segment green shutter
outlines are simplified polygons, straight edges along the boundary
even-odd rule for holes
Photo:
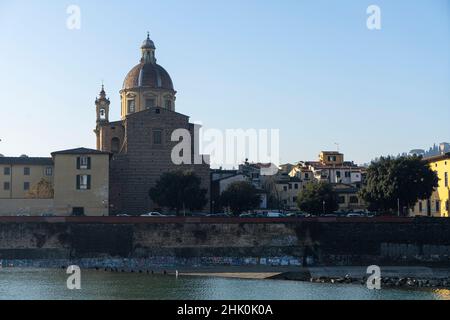
[[[88,175],[87,178],[87,190],[90,190],[91,188],[91,175]]]
[[[79,190],[80,190],[80,179],[81,179],[80,175],[77,175],[76,178],[76,189]]]
[[[87,162],[87,169],[90,170],[91,168],[91,157],[88,157],[87,160],[88,164]]]
[[[79,171],[80,167],[80,157],[77,157],[77,168]]]

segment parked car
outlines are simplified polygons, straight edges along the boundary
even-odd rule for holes
[[[51,213],[45,213],[41,214],[41,217],[54,217],[55,215]]]
[[[164,217],[164,215],[158,212],[151,212],[141,215],[141,217]]]
[[[356,213],[350,213],[345,216],[349,218],[356,217],[365,217],[365,216],[364,214]]]
[[[238,216],[241,218],[254,218],[258,217],[258,215],[253,213],[244,213]]]
[[[302,218],[307,218],[311,217],[311,215],[307,213],[303,213],[299,212],[301,213],[297,213],[296,212],[295,217]]]
[[[270,218],[281,218],[286,216],[282,213],[278,212],[267,212],[265,216],[265,217]]]
[[[208,214],[207,217],[230,217],[230,215],[226,213],[217,213],[213,214]]]
[[[30,217],[30,215],[28,214],[17,214],[17,217]]]
[[[120,214],[116,215],[116,217],[130,217],[130,215],[126,214]]]

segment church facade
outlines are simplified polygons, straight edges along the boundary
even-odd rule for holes
[[[204,162],[200,164],[175,164],[172,158],[173,149],[181,141],[172,141],[172,135],[175,130],[183,129],[190,132],[192,144],[191,153],[192,159],[197,158],[194,148],[196,138],[194,124],[189,122],[189,117],[176,112],[176,94],[171,77],[167,71],[157,63],[155,52],[156,48],[153,42],[148,35],[141,47],[141,61],[126,75],[120,95],[121,120],[117,121],[109,121],[110,102],[103,87],[95,102],[96,108],[97,120],[95,129],[97,150],[112,154],[109,171],[110,175],[109,202],[110,214],[126,213],[131,214],[139,214],[154,210],[163,210],[150,199],[149,191],[164,172],[179,170],[192,170],[201,178],[203,188],[208,189],[208,198],[210,193],[210,166]]]

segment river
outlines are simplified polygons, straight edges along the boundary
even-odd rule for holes
[[[371,291],[360,285],[338,285],[276,280],[249,280],[202,277],[182,276],[177,278],[171,275],[157,275],[121,273],[113,273],[101,271],[83,270],[81,276],[81,290],[69,290],[66,285],[67,277],[65,270],[51,269],[25,269],[5,268],[0,270],[0,300],[96,300],[135,299],[156,300],[160,299],[181,300],[214,300],[218,299],[229,300],[335,300],[391,300],[395,299],[410,300],[418,299],[433,300],[450,300],[450,290],[396,290],[386,289],[378,291]]]

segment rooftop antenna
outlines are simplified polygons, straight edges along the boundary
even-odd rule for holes
[[[340,152],[340,144],[336,142],[335,144],[337,148],[337,151]]]

